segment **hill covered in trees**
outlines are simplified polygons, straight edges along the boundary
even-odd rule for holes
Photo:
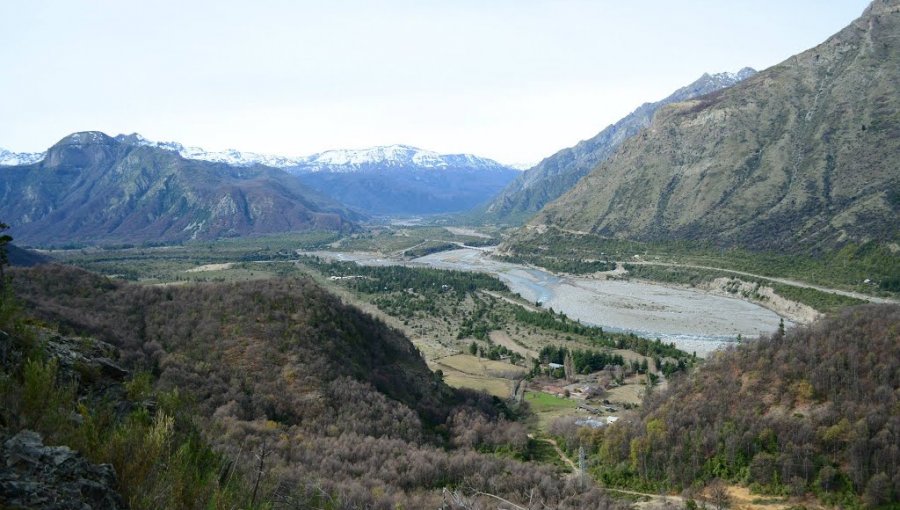
[[[490,508],[493,494],[532,508],[604,508],[615,506],[597,489],[581,489],[548,467],[525,463],[529,441],[522,426],[507,420],[509,411],[503,404],[483,395],[452,389],[428,369],[412,344],[400,333],[348,306],[307,279],[282,279],[240,283],[152,287],[115,282],[92,273],[57,265],[12,270],[12,287],[30,318],[22,334],[37,327],[45,338],[70,338],[69,346],[108,345],[107,359],[129,371],[122,382],[91,389],[90,381],[103,380],[102,369],[76,362],[77,378],[57,377],[57,343],[37,341],[38,349],[2,349],[19,361],[5,364],[3,382],[12,403],[38,386],[50,389],[62,417],[37,427],[49,440],[72,440],[72,447],[95,451],[93,462],[111,462],[118,469],[122,494],[131,508],[154,508],[162,502],[187,509],[220,505],[334,508]],[[0,424],[0,435],[9,436],[35,423],[16,404],[8,406]],[[74,379],[76,393],[94,391],[97,399],[111,403],[97,412],[91,399],[79,399],[66,392]],[[138,493],[126,486],[135,480],[135,463],[150,486]],[[170,455],[136,455],[147,441]],[[36,379],[26,367],[37,362],[53,375]],[[69,421],[70,410],[80,410],[81,423]],[[157,493],[181,487],[176,497]],[[125,445],[136,449],[99,447],[104,444]],[[173,411],[173,400],[181,402],[181,412]],[[203,480],[185,479],[193,471]]]
[[[848,309],[807,327],[790,330],[721,352],[692,374],[671,380],[668,390],[651,396],[636,420],[619,422],[607,430],[598,450],[598,475],[607,483],[658,489],[685,490],[719,478],[745,484],[761,492],[800,495],[812,492],[828,503],[853,506],[860,496],[871,507],[900,499],[900,373],[896,364],[900,356],[900,307],[867,305]]]

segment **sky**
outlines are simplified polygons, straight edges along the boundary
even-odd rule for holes
[[[495,0],[269,1],[1,0],[0,9],[0,146],[18,152],[42,151],[69,133],[94,129],[114,134],[137,132],[156,141],[175,141],[212,150],[230,149],[295,156],[340,148],[357,148],[400,143],[444,153],[471,153],[514,164],[530,164],[595,134],[645,102],[658,100],[707,72],[736,71],[748,65],[761,71],[823,41],[863,13],[867,0],[643,0]]]

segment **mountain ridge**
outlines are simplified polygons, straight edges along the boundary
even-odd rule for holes
[[[394,144],[375,146],[358,149],[332,149],[305,156],[292,156],[227,149],[220,151],[212,151],[196,146],[187,146],[175,141],[156,141],[148,139],[138,133],[118,134],[114,138],[120,142],[138,146],[150,146],[178,153],[184,158],[240,166],[250,166],[258,164],[283,169],[297,167],[297,171],[353,171],[369,165],[385,164],[398,167],[412,164],[424,168],[445,168],[464,165],[479,167],[489,170],[517,168],[515,166],[502,164],[492,159],[466,153],[440,153],[404,144]],[[37,163],[46,157],[47,152],[18,153],[0,147],[0,166],[14,166]],[[331,167],[351,167],[335,169]]]
[[[894,162],[900,150],[900,46],[893,35],[900,29],[900,2],[876,0],[858,19],[820,45],[788,59],[732,87],[695,99],[670,105],[657,112],[650,127],[625,143],[608,159],[531,221],[531,227],[552,227],[600,236],[651,242],[671,240],[702,241],[723,247],[819,253],[853,242],[895,242],[900,236],[895,220],[900,211],[900,175]]]
[[[283,171],[263,166],[235,167],[225,164],[184,159],[176,153],[154,147],[131,145],[99,132],[81,132],[69,135],[52,146],[40,162],[27,165],[4,167],[0,175],[0,216],[12,227],[10,232],[19,242],[46,246],[90,242],[167,242],[312,229],[339,230],[350,229],[362,216],[314,192]]]
[[[536,213],[545,205],[569,190],[598,164],[610,156],[619,145],[649,125],[652,118],[658,109],[668,104],[681,101],[723,89],[750,77],[757,73],[754,69],[746,67],[735,73],[726,72],[711,74],[705,73],[692,83],[678,89],[662,100],[644,103],[625,117],[606,127],[596,135],[571,147],[563,149],[546,158],[520,175],[486,205],[475,211],[474,215],[486,221],[520,223]]]

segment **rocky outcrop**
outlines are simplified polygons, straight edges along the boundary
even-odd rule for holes
[[[116,490],[116,476],[113,467],[108,464],[94,465],[80,454],[64,446],[45,446],[40,435],[32,431],[24,430],[4,442],[0,451],[0,508],[36,508],[56,510],[83,510],[96,509],[113,510],[127,508]]]

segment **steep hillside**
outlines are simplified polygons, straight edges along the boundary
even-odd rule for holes
[[[521,223],[540,211],[543,207],[574,187],[579,180],[612,154],[618,146],[648,126],[657,110],[666,105],[690,99],[727,88],[755,74],[756,70],[745,68],[737,73],[718,73],[713,75],[705,74],[693,83],[679,89],[661,101],[643,104],[629,115],[609,126],[592,138],[580,142],[573,147],[564,149],[545,159],[534,167],[521,174],[476,214],[484,221],[507,223]]]
[[[188,147],[176,142],[154,142],[136,134],[116,136],[117,140],[135,145],[159,148],[178,153],[184,158],[229,164],[233,166],[248,167],[258,164],[283,169],[298,176],[302,182],[321,193],[364,213],[379,215],[406,215],[454,212],[468,209],[489,199],[518,175],[518,171],[489,159],[467,154],[442,154],[404,145],[379,146],[363,149],[342,149],[326,151],[303,157],[291,157],[230,150],[215,152],[196,147]],[[40,155],[24,154],[8,154],[9,161],[26,160]],[[0,152],[0,166],[4,155]]]
[[[358,216],[305,187],[293,177],[279,170],[258,166],[239,168],[226,165],[185,159],[171,151],[119,141],[96,131],[69,135],[52,147],[43,160],[35,164],[0,168],[0,217],[13,228],[9,231],[20,243],[36,245],[61,245],[90,242],[165,242],[312,229],[335,230],[347,229]]]
[[[173,470],[181,473],[199,463],[206,477],[196,482],[204,488],[195,492],[191,485],[172,493],[192,502],[186,508],[216,507],[208,492],[236,479],[254,492],[235,495],[238,501],[259,503],[262,507],[357,508],[440,508],[492,508],[494,499],[483,500],[473,492],[483,491],[539,508],[610,508],[614,505],[595,488],[581,489],[556,475],[552,469],[479,453],[474,449],[495,450],[521,456],[529,444],[523,427],[497,417],[504,410],[485,396],[452,390],[430,370],[408,339],[305,279],[282,279],[240,283],[152,287],[118,283],[94,274],[61,266],[12,270],[12,287],[34,321],[59,329],[57,336],[77,338],[62,343],[88,347],[98,340],[119,350],[118,364],[139,374],[125,384],[129,400],[149,399],[107,438],[97,428],[116,417],[82,410],[83,425],[68,419],[72,399],[51,406],[74,431],[64,437],[106,445],[131,439],[125,432],[136,428],[154,439],[162,414],[178,401],[186,405],[190,423],[220,456],[180,457],[147,468],[165,481]],[[158,508],[159,504],[139,492],[130,499],[133,508]],[[74,365],[82,380],[95,380],[100,376],[82,362]],[[129,474],[135,462],[154,451],[116,459]],[[9,423],[19,419],[0,412],[0,437]],[[188,453],[203,442],[188,435]],[[41,424],[50,436],[63,425]],[[0,356],[8,352],[0,335]],[[27,376],[20,391],[28,395]],[[147,480],[153,490],[166,487]],[[169,493],[153,494],[168,502]],[[124,485],[123,492],[134,494],[135,490]]]
[[[818,251],[831,249],[847,242],[893,242],[900,238],[897,219],[900,209],[900,72],[900,4],[897,0],[877,0],[852,24],[822,44],[725,90],[660,109],[648,129],[624,144],[565,195],[545,208],[531,223],[532,227],[551,226],[566,230],[634,240],[700,240],[721,246],[738,246],[754,250]]]
[[[694,373],[671,382],[668,390],[653,396],[635,420],[618,423],[608,430],[599,450],[597,471],[607,483],[684,489],[720,478],[744,484],[769,493],[801,495],[812,491],[824,500],[843,507],[853,504],[859,495],[871,507],[900,499],[900,378],[895,361],[900,358],[900,306],[868,305],[849,309],[814,324],[744,344],[713,357]]]
[[[205,360],[215,366],[217,391],[210,391],[203,408],[210,412],[234,399],[249,417],[268,412],[297,423],[325,419],[328,405],[322,394],[324,383],[346,376],[365,381],[433,421],[442,420],[443,400],[451,397],[448,387],[435,383],[423,360],[405,337],[342,303],[308,280],[279,280],[231,285],[194,285],[163,290],[113,282],[101,276],[64,266],[54,265],[15,273],[15,291],[36,315],[79,332],[96,335],[122,349],[128,365],[153,367],[163,372],[163,380],[185,388],[196,382],[195,367],[184,365],[185,358]],[[294,375],[287,381],[257,375],[259,371],[287,363],[293,367]],[[257,389],[251,393],[266,394],[266,398],[249,399],[241,385],[274,384],[279,388]],[[265,338],[272,340],[268,345],[248,345]],[[265,400],[284,397],[284,401],[276,404]]]
[[[395,145],[361,150],[336,150],[313,155],[286,169],[310,187],[368,214],[387,215],[431,214],[464,211],[488,200],[521,173],[489,159],[465,154],[444,155],[407,146]]]
[[[6,247],[9,264],[13,266],[28,267],[52,262],[54,259],[35,251],[20,248],[14,245],[7,245]]]

